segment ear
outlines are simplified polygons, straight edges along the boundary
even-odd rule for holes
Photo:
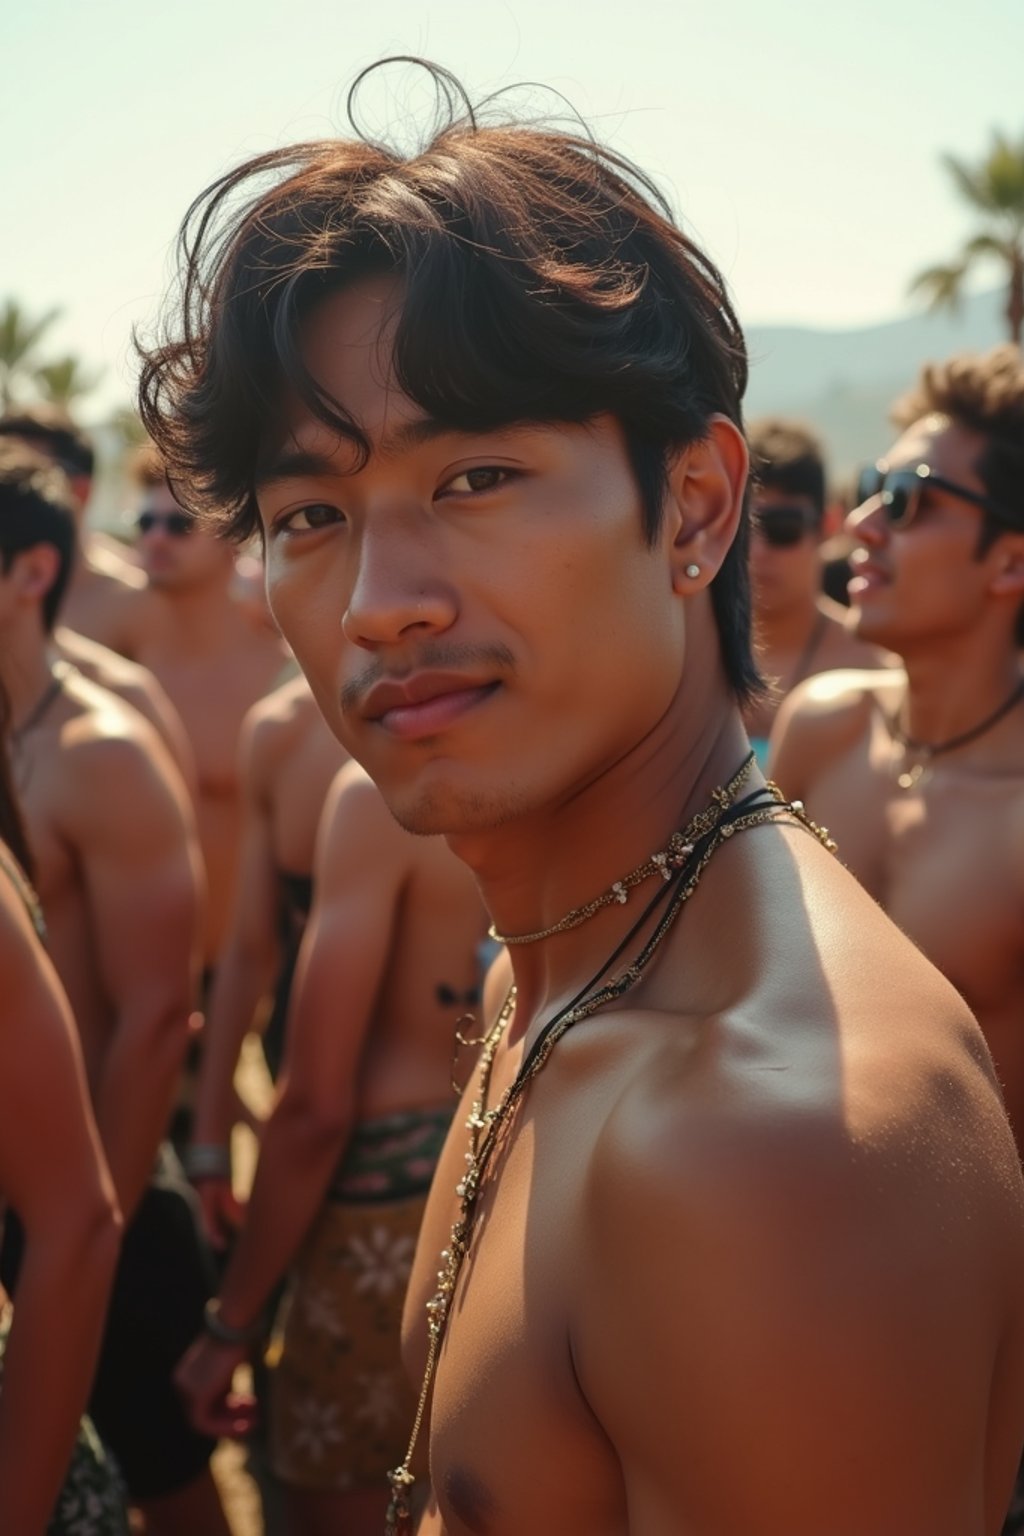
[[[10,577],[19,602],[24,606],[39,606],[58,577],[60,565],[60,558],[56,547],[47,543],[42,543],[18,552],[11,563]]]
[[[989,584],[989,590],[993,595],[1020,598],[1024,597],[1024,533],[1009,533],[1001,535],[988,553],[994,569]]]
[[[718,572],[734,540],[741,516],[749,464],[747,445],[740,429],[728,418],[719,414],[712,415],[705,437],[680,452],[669,464],[667,516],[671,538],[671,572],[674,591],[685,596],[706,588]]]

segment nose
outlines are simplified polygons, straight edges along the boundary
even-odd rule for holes
[[[356,576],[342,618],[342,631],[349,642],[371,650],[395,645],[418,635],[423,638],[445,632],[457,618],[458,606],[450,571],[443,559],[443,552],[412,516],[390,517],[384,514],[366,519],[359,541]]]
[[[874,495],[852,509],[847,515],[844,521],[844,529],[857,541],[867,546],[880,547],[888,540],[888,526],[884,515],[880,496]]]

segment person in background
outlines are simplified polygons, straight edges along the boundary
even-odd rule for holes
[[[452,1031],[458,1016],[478,1001],[485,921],[476,881],[439,838],[416,838],[395,823],[374,785],[356,764],[341,769],[327,802],[317,849],[314,903],[298,961],[280,1089],[262,1140],[252,1197],[204,1336],[187,1355],[177,1374],[196,1427],[210,1434],[233,1432],[243,1405],[229,1396],[233,1373],[262,1327],[265,1312],[282,1277],[289,1276],[270,1358],[268,1459],[285,1488],[289,1536],[380,1536],[387,1505],[386,1473],[402,1456],[415,1400],[401,1363],[401,1313],[411,1262],[434,1165],[456,1105],[451,1086]]]
[[[770,688],[748,706],[744,717],[761,766],[767,762],[769,737],[779,704],[807,676],[842,667],[876,668],[885,664],[885,653],[854,635],[846,610],[822,591],[822,547],[836,530],[827,500],[824,458],[819,441],[801,423],[781,418],[763,418],[748,425],[753,477],[750,562],[754,608],[754,630],[759,663]]]
[[[201,910],[201,872],[190,805],[181,779],[157,736],[136,712],[52,656],[50,640],[77,546],[74,511],[62,479],[46,476],[47,462],[20,444],[5,444],[0,466],[0,677],[11,703],[11,752],[53,963],[72,1007],[97,1125],[126,1227],[89,1412],[120,1463],[133,1502],[144,1510],[151,1536],[225,1536],[227,1528],[208,1466],[214,1443],[193,1433],[185,1421],[170,1378],[174,1364],[196,1327],[213,1281],[191,1190],[162,1139],[190,1035]],[[17,1241],[4,1254],[18,1304]]]
[[[94,1536],[129,1536],[121,1479],[90,1422],[80,1418],[91,1386],[120,1239],[121,1216],[89,1100],[81,1054],[66,998],[45,951],[42,913],[29,878],[31,861],[7,759],[8,700],[0,687],[0,975],[4,976],[0,1013],[0,1227],[6,1202],[17,1208],[26,1247],[16,1313],[0,1290],[0,1530],[24,1536],[72,1536],[87,1509]]]

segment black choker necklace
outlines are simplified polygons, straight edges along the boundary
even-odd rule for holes
[[[905,791],[915,786],[933,759],[975,741],[988,732],[1008,714],[1024,695],[1024,678],[1021,678],[1009,695],[994,711],[975,726],[968,730],[939,743],[926,743],[909,736],[900,725],[897,717],[884,715],[889,733],[894,745],[900,748],[903,755],[904,767],[897,777],[897,785]],[[907,765],[907,759],[917,759]]]

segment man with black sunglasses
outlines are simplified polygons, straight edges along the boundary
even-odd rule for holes
[[[768,740],[778,709],[789,692],[808,676],[840,667],[875,668],[885,664],[884,653],[854,635],[847,611],[822,591],[821,545],[835,532],[835,517],[826,502],[826,478],[821,444],[802,423],[774,417],[753,422],[748,429],[755,480],[752,503],[750,563],[758,659],[770,688],[748,706],[745,717],[751,740],[763,764],[768,754]]]
[[[241,817],[239,762],[242,721],[249,709],[273,689],[287,664],[287,652],[279,637],[268,627],[254,623],[232,594],[236,558],[230,545],[199,526],[190,512],[177,502],[158,457],[144,448],[132,466],[140,498],[136,521],[138,553],[148,582],[117,637],[118,649],[153,672],[181,716],[196,763],[196,813],[208,884],[207,927],[204,948],[204,970],[212,972],[222,944],[231,903]]]
[[[886,456],[860,477],[860,503],[847,522],[857,541],[849,590],[856,633],[898,653],[904,669],[887,673],[851,673],[811,680],[790,699],[779,722],[771,771],[829,825],[849,868],[966,998],[982,1026],[997,1069],[1020,1152],[1024,1152],[1024,688],[1019,654],[1024,638],[1024,366],[1017,348],[1003,347],[983,356],[963,354],[924,369],[916,389],[897,405],[893,418],[905,431]],[[1024,1475],[1004,1532],[1024,1532]]]

